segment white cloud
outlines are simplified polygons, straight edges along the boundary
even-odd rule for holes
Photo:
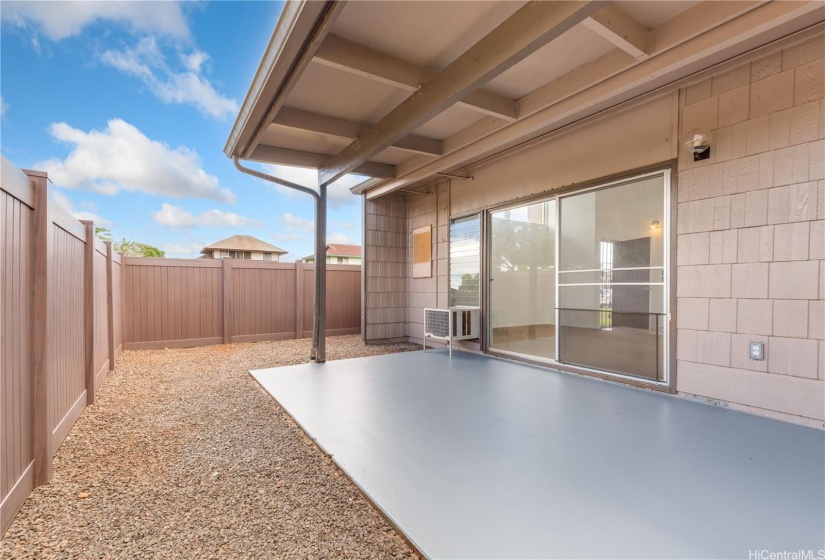
[[[328,198],[328,205],[333,208],[339,208],[344,205],[358,203],[360,197],[352,194],[349,189],[365,180],[364,176],[349,174],[330,185],[327,192]],[[265,172],[276,177],[317,190],[317,170],[313,169],[282,165],[264,164]],[[308,195],[286,187],[267,182],[268,185],[273,186],[278,192],[290,197],[307,197]]]
[[[0,117],[6,116],[5,115],[5,114],[8,108],[8,104],[4,101],[2,97],[0,97]]]
[[[226,212],[216,209],[208,210],[196,215],[186,209],[163,202],[160,210],[152,214],[154,221],[162,226],[172,228],[186,228],[198,226],[222,228],[227,227],[240,227],[256,225],[257,221],[232,212]]]
[[[77,35],[88,25],[101,21],[115,22],[126,26],[133,32],[143,32],[180,38],[189,38],[189,28],[180,3],[174,2],[114,1],[81,1],[59,2],[17,1],[4,1],[2,7],[2,19],[24,28],[31,24],[53,41],[57,41]]]
[[[159,248],[165,251],[167,257],[174,258],[198,258],[200,251],[206,244],[195,241],[190,242],[173,242],[162,244]]]
[[[286,234],[280,233],[273,236],[275,240],[280,242],[289,241],[303,241],[306,239],[299,234],[295,233],[288,233]]]
[[[98,226],[108,227],[113,225],[111,221],[102,217],[91,211],[79,211],[75,209],[72,203],[64,193],[57,190],[52,190],[52,196],[53,200],[67,211],[74,217],[79,220],[88,220],[93,222]]]
[[[99,56],[102,62],[126,74],[140,79],[149,90],[162,102],[168,104],[186,104],[194,106],[204,115],[218,119],[230,118],[237,113],[239,106],[237,102],[218,93],[202,73],[203,66],[208,60],[208,54],[197,50],[189,54],[180,53],[181,69],[172,68],[167,62],[154,37],[144,37],[135,48],[120,51],[110,50],[104,52]]]
[[[349,236],[343,233],[338,232],[327,235],[327,243],[337,244],[360,244],[355,241]]]
[[[333,222],[335,226],[341,229],[350,230],[354,230],[357,228],[357,224],[355,222],[339,221],[337,220]]]
[[[294,215],[290,213],[284,213],[281,217],[281,221],[282,221],[286,230],[291,231],[295,230],[312,231],[314,230],[314,222]]]
[[[229,189],[221,188],[217,177],[207,174],[200,166],[200,158],[195,151],[182,146],[173,149],[161,142],[149,139],[134,126],[120,119],[109,120],[106,130],[85,132],[71,127],[65,123],[53,123],[50,128],[51,135],[56,139],[72,146],[72,151],[64,160],[52,159],[35,163],[34,168],[48,172],[51,180],[57,185],[72,189],[85,189],[106,194],[114,194],[122,190],[179,198],[185,197],[202,198],[233,202],[235,197]]]

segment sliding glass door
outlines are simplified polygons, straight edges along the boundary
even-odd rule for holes
[[[490,288],[489,292],[491,317],[490,348],[547,359],[555,358],[555,239],[556,201],[551,200],[490,213]]]
[[[665,357],[664,347],[666,298],[665,281],[665,175],[656,175],[566,196],[560,199],[559,280],[559,362],[663,381]]]
[[[667,233],[669,176],[666,171],[563,195],[536,203],[488,212],[489,287],[488,294],[489,349],[493,351],[505,352],[660,382],[667,381]]]

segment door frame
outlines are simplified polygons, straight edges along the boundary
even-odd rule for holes
[[[579,186],[518,199],[487,208],[477,213],[481,213],[481,229],[483,244],[481,257],[482,351],[490,355],[553,368],[565,371],[667,392],[675,392],[675,303],[674,299],[675,263],[673,259],[675,254],[673,229],[676,219],[676,209],[674,191],[676,187],[675,164],[673,162],[591,182],[586,186]],[[636,376],[575,365],[571,365],[558,361],[559,351],[558,325],[559,321],[559,261],[561,213],[561,199],[592,191],[601,190],[661,175],[664,182],[663,204],[664,222],[662,226],[663,236],[663,296],[665,331],[663,335],[664,356],[663,360],[664,376],[663,381],[651,380]],[[492,214],[512,208],[517,208],[548,201],[555,200],[555,282],[555,359],[517,353],[491,347],[492,312],[490,295]]]

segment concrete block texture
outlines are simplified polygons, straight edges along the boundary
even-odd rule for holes
[[[751,84],[750,99],[750,113],[752,118],[761,116],[790,107],[794,105],[794,70],[788,70],[767,77]]]
[[[709,300],[706,298],[678,298],[677,303],[677,326],[681,328],[695,330],[708,330],[709,320]]]
[[[769,263],[742,263],[732,265],[731,284],[731,293],[732,297],[753,299],[768,298],[768,289],[769,267]]]
[[[699,166],[680,153],[677,238],[678,384],[695,385],[699,394],[772,411],[811,416],[811,410],[802,413],[803,386],[814,393],[817,411],[812,417],[822,416],[825,386],[825,268],[825,34],[776,52],[697,84],[684,92],[680,128],[682,134],[696,127],[708,127],[715,140],[711,161]],[[750,340],[765,343],[766,361],[751,360],[747,350]],[[733,380],[749,379],[750,387],[733,387]],[[727,358],[720,357],[726,347],[731,352]]]
[[[809,301],[808,320],[808,338],[821,340],[825,340],[825,300],[818,300],[816,301]]]
[[[767,299],[739,299],[737,313],[737,333],[750,334],[771,335],[773,332],[773,300]]]
[[[768,355],[768,372],[812,379],[818,379],[818,365],[819,341],[811,339],[776,337],[770,337],[770,355]]]
[[[807,260],[809,255],[809,235],[810,229],[809,222],[798,222],[794,223],[779,224],[774,227],[774,242],[773,259],[777,261],[800,260]]]
[[[708,330],[718,332],[728,332],[733,333],[737,331],[737,299],[709,298],[709,307]]]
[[[774,305],[774,310],[773,317],[774,323],[773,334],[776,336],[785,337],[808,338],[808,322],[809,302],[805,300],[772,300]]]
[[[820,275],[820,261],[792,261],[788,262],[776,262],[770,263],[770,290],[769,297],[773,299],[796,299],[813,300],[820,299],[819,293]]]

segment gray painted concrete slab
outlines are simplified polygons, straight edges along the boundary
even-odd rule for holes
[[[427,556],[434,558],[746,558],[751,550],[789,551],[825,549],[825,432],[606,382],[461,352],[450,362],[442,350],[388,355],[255,371],[251,373]]]

